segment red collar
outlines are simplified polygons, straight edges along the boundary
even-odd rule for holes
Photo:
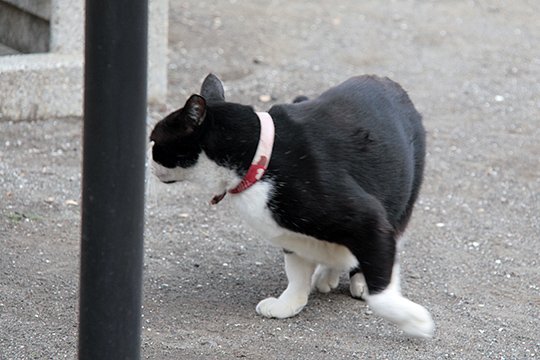
[[[244,177],[236,187],[227,190],[221,194],[216,196],[211,200],[211,204],[214,205],[220,202],[225,197],[226,193],[237,194],[242,192],[253,185],[262,178],[266,171],[271,158],[274,141],[275,129],[272,117],[267,112],[256,112],[260,122],[260,132],[259,141],[252,163]]]

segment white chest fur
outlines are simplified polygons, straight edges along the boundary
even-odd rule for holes
[[[242,193],[230,196],[231,201],[233,202],[239,214],[246,222],[274,245],[292,251],[305,259],[337,269],[346,271],[358,266],[357,260],[346,247],[325,241],[321,241],[309,236],[287,230],[279,226],[273,218],[270,210],[267,206],[267,201],[271,193],[273,185],[269,182],[264,182],[260,181]]]

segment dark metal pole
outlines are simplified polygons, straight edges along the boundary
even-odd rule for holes
[[[147,12],[147,0],[126,0],[104,1],[86,0],[86,27],[83,160],[80,298],[79,359],[138,359],[140,355],[140,327],[143,248],[144,171],[146,134]]]

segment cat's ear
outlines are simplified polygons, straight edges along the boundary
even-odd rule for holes
[[[194,94],[187,101],[183,108],[187,127],[196,127],[202,124],[206,115],[206,100],[202,96]]]
[[[209,101],[225,101],[224,90],[223,85],[221,81],[217,76],[213,74],[209,74],[203,82],[201,89],[201,95]]]

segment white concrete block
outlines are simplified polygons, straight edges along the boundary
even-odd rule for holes
[[[169,4],[169,0],[149,0],[148,46],[148,99],[149,103],[160,104],[165,104],[167,95],[168,71],[168,50]]]
[[[0,56],[0,121],[7,119],[19,120],[56,117],[81,116],[83,108],[83,64],[84,42],[84,0],[52,0],[51,15],[51,52],[42,54]],[[148,51],[148,102],[155,104],[165,104],[167,95],[168,37],[168,0],[149,0]]]
[[[52,0],[51,17],[50,23],[51,29],[51,36],[50,51],[57,53],[75,53],[83,55],[84,47],[84,38],[85,10],[84,0]]]
[[[55,117],[78,116],[82,115],[82,58],[76,55],[56,54],[31,54],[25,55],[4,56],[0,58],[0,120],[5,119],[19,120]]]

